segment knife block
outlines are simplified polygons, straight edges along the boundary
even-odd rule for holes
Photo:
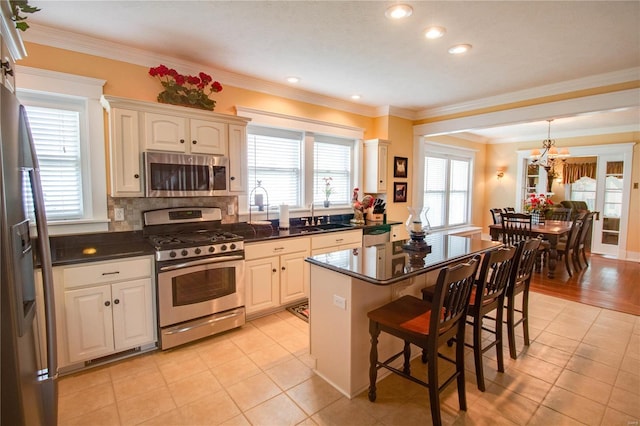
[[[382,213],[376,213],[368,212],[366,215],[366,220],[370,222],[378,222],[382,223],[384,220],[384,214]]]

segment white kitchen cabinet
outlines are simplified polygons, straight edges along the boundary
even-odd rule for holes
[[[364,193],[386,193],[388,184],[388,151],[389,141],[378,139],[364,141],[364,185],[363,189]]]
[[[409,239],[409,234],[406,228],[405,224],[397,224],[391,226],[391,232],[390,241],[392,242]]]
[[[145,136],[144,141],[144,150],[181,152],[195,154],[204,154],[227,155],[227,124],[223,122],[188,118],[166,114],[150,113],[144,113]]]
[[[246,125],[240,125],[230,124],[228,129],[229,147],[229,166],[228,175],[229,183],[228,187],[231,195],[245,194],[247,191],[247,148]]]
[[[362,230],[358,229],[348,231],[330,232],[325,234],[315,235],[311,237],[311,254],[315,255],[327,253],[335,251],[358,248],[362,246]]]
[[[1,66],[0,75],[0,83],[12,92],[15,92],[15,61],[21,59],[26,56],[26,51],[19,32],[15,27],[15,22],[12,21],[8,12],[10,3],[6,2],[7,11],[3,6],[3,12],[0,16],[0,51]]]
[[[304,237],[290,238],[269,242],[247,243],[245,247],[245,276],[246,294],[245,307],[248,315],[275,309],[288,304],[308,298],[309,290],[309,265],[304,259],[310,255],[309,239]]]
[[[154,344],[156,340],[156,323],[155,318],[152,258],[147,256],[122,260],[95,262],[58,268],[58,276],[63,280],[64,294],[62,300],[63,306],[56,305],[58,321],[63,333],[59,333],[59,355],[61,367],[147,345]]]
[[[101,101],[104,108],[109,112],[111,197],[144,197],[144,169],[142,161],[142,151],[179,152],[183,153],[220,155],[228,157],[228,195],[240,195],[246,193],[246,155],[246,127],[250,119],[236,116],[214,113],[210,111],[164,104],[140,101],[109,96],[103,96]]]
[[[134,110],[119,108],[112,108],[109,113],[110,117],[109,123],[110,139],[110,162],[111,166],[110,181],[110,192],[112,197],[140,197],[144,195],[144,189],[142,175],[142,159],[140,145],[139,112]]]

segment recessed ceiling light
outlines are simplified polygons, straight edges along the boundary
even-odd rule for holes
[[[460,44],[452,46],[447,50],[451,54],[461,54],[465,53],[471,49],[473,47],[469,44]]]
[[[385,12],[385,17],[392,19],[401,19],[406,18],[412,15],[413,10],[411,6],[404,4],[397,4],[387,8]]]
[[[446,29],[444,27],[438,26],[433,26],[425,29],[424,34],[426,38],[431,39],[436,39],[441,37],[446,33]]]
[[[286,78],[289,83],[298,83],[300,81],[300,77],[290,76]]]
[[[362,97],[358,94],[353,94],[351,97],[351,99],[356,100],[358,100]]]

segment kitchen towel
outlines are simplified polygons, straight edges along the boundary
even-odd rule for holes
[[[285,204],[280,205],[279,223],[279,227],[283,229],[288,229],[289,227],[289,206]]]

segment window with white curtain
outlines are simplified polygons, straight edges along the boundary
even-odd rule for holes
[[[425,207],[429,207],[427,217],[432,228],[448,228],[468,224],[470,219],[470,180],[472,172],[472,157],[457,156],[445,153],[427,152],[424,159],[424,186],[423,203]]]
[[[269,205],[273,208],[281,204],[287,204],[294,208],[302,208],[312,201],[318,206],[322,205],[326,198],[326,183],[330,182],[331,192],[329,199],[332,206],[341,205],[348,205],[351,191],[354,186],[354,149],[356,140],[287,129],[281,129],[256,126],[249,126],[247,131],[248,135],[248,179],[250,191],[259,185],[267,191]],[[255,195],[264,193],[256,188],[248,198],[246,207],[256,209]],[[313,192],[305,194],[305,188]]]
[[[48,220],[57,220],[78,219],[83,217],[83,192],[81,152],[81,124],[85,105],[80,101],[62,100],[42,98],[38,103],[45,106],[34,106],[28,104],[29,98],[25,101],[25,107],[39,163],[46,212]],[[30,191],[25,191],[25,210],[33,217],[33,204]]]

